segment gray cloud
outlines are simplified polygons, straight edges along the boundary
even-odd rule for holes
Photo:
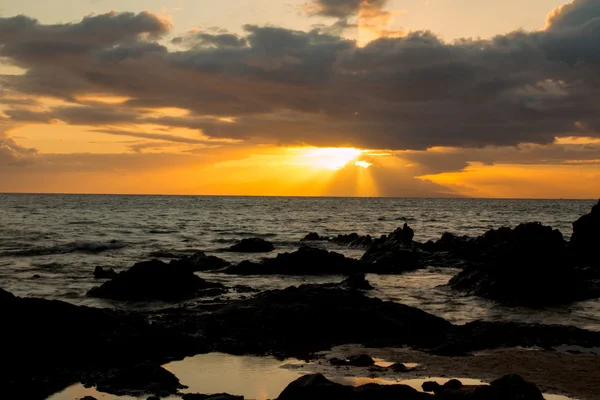
[[[361,7],[366,7],[372,9],[383,9],[389,0],[314,0],[313,3],[315,8],[312,14],[315,15],[345,19],[355,15],[359,13]]]
[[[490,146],[513,146],[523,143],[549,144],[560,136],[600,136],[600,103],[596,100],[600,84],[598,72],[600,57],[600,0],[576,0],[553,14],[545,31],[508,33],[486,40],[465,39],[448,44],[429,32],[413,32],[401,38],[383,38],[358,48],[355,42],[316,29],[306,32],[274,27],[245,26],[245,36],[233,38],[224,33],[198,33],[195,44],[181,51],[169,51],[153,38],[165,34],[168,25],[149,14],[108,14],[70,25],[42,25],[25,17],[0,19],[0,56],[28,70],[24,75],[1,78],[5,87],[19,94],[52,96],[70,101],[84,93],[101,93],[130,97],[125,104],[101,106],[83,104],[76,107],[58,107],[42,112],[15,106],[5,112],[14,123],[45,122],[57,119],[73,124],[125,126],[141,122],[198,129],[210,137],[241,139],[280,144],[300,143],[333,146],[344,145],[378,149],[420,150],[435,146],[475,148]],[[360,1],[320,1],[331,17],[355,12]],[[151,118],[147,108],[177,107],[189,110],[189,116]],[[54,51],[36,53],[31,45],[43,41]],[[213,117],[232,117],[234,122],[226,122]]]
[[[17,145],[14,140],[3,133],[0,133],[0,166],[20,166],[29,164],[33,161],[37,154],[37,150],[32,148],[27,148]]]

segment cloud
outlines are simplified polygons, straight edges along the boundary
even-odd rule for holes
[[[37,150],[32,148],[27,148],[20,146],[11,138],[5,133],[0,133],[0,166],[20,166],[32,163],[37,155]]]
[[[600,107],[598,100],[600,49],[600,11],[597,0],[576,0],[551,14],[546,30],[531,32],[515,31],[486,40],[465,39],[447,43],[429,31],[413,32],[397,38],[380,38],[360,48],[354,41],[316,29],[305,32],[270,26],[245,25],[243,36],[205,32],[186,37],[185,49],[170,50],[158,41],[168,33],[169,24],[153,14],[102,14],[68,25],[44,25],[26,17],[0,18],[0,56],[27,70],[25,74],[0,78],[4,88],[21,97],[49,96],[71,103],[42,110],[11,104],[4,112],[13,124],[61,120],[70,124],[95,125],[100,129],[130,130],[134,124],[150,123],[167,127],[187,127],[212,138],[248,140],[253,143],[300,144],[396,150],[422,150],[434,147],[479,148],[490,146],[515,146],[523,143],[550,144],[558,137],[573,136],[600,137]],[[337,18],[356,13],[363,2],[319,1],[319,13]],[[93,105],[78,103],[76,97],[93,94],[128,97],[122,104]],[[186,117],[156,116],[152,110],[172,106],[189,111]],[[382,11],[385,2],[368,3]]]
[[[357,15],[363,9],[382,10],[387,4],[389,0],[314,0],[312,5],[309,8],[309,13],[313,15],[318,15],[328,17],[332,17],[344,19]]]

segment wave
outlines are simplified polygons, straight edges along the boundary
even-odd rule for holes
[[[97,221],[85,220],[81,220],[79,221],[71,221],[67,222],[67,225],[95,225],[99,223]]]
[[[105,251],[121,249],[128,246],[127,243],[115,240],[108,242],[91,242],[79,241],[61,245],[46,247],[36,247],[20,250],[1,252],[0,257],[19,256],[25,257],[50,255],[57,254],[65,254],[78,252],[85,253],[99,253]]]

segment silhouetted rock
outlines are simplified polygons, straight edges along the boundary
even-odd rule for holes
[[[399,373],[409,372],[413,370],[415,368],[410,368],[405,365],[402,363],[395,363],[391,365],[386,368],[395,372],[401,372]]]
[[[208,282],[200,278],[187,269],[166,264],[158,260],[154,260],[136,264],[128,270],[120,272],[115,278],[91,290],[86,294],[91,297],[105,298],[109,299],[138,301],[143,300],[153,300],[172,301],[195,297],[203,290],[212,288],[211,295],[215,293],[213,289],[220,289],[223,293],[225,289],[222,284]]]
[[[354,355],[349,357],[348,360],[348,365],[358,367],[365,367],[370,366],[375,364],[375,362],[371,357],[366,354],[362,354],[358,355]]]
[[[205,334],[208,341],[215,344],[215,350],[239,354],[261,354],[270,353],[294,355],[304,355],[309,352],[328,349],[337,344],[394,345],[409,344],[436,347],[453,326],[443,319],[409,306],[367,297],[357,291],[329,287],[325,285],[301,285],[303,286],[263,292],[253,298],[233,303],[194,322],[205,329]]]
[[[402,228],[398,228],[388,236],[384,236],[374,241],[362,257],[361,261],[370,265],[369,271],[376,273],[399,273],[416,270],[424,267],[421,261],[422,255],[413,245],[412,238],[413,240],[414,232],[406,223]]]
[[[182,397],[183,400],[244,400],[244,396],[236,396],[224,393],[219,394],[183,394]]]
[[[88,386],[94,385],[98,391],[108,393],[119,396],[128,396],[139,397],[146,394],[153,394],[161,397],[176,394],[178,390],[186,387],[179,383],[179,379],[170,372],[159,366],[148,364],[142,364],[119,370],[112,370],[103,374],[99,374],[84,382]]]
[[[371,235],[361,236],[356,233],[350,233],[352,234],[340,235],[329,240],[339,245],[343,245],[354,248],[368,248],[372,244],[372,240]]]
[[[521,224],[514,229],[505,228],[489,231],[477,240],[478,264],[466,268],[450,280],[449,284],[452,288],[476,295],[508,303],[537,306],[564,303],[592,298],[600,296],[600,286],[596,281],[585,276],[586,272],[578,270],[573,264],[561,232],[539,223]]]
[[[1,343],[11,343],[2,349],[2,361],[11,367],[2,371],[2,398],[15,399],[42,400],[74,383],[85,380],[86,375],[96,374],[105,369],[135,364],[146,361],[156,361],[157,366],[175,357],[183,357],[204,351],[201,343],[190,335],[177,333],[147,323],[140,314],[78,306],[58,301],[15,297],[0,289],[0,319],[2,326],[0,337]]]
[[[596,260],[596,266],[598,264],[597,260],[600,260],[600,254],[599,250],[600,246],[600,200],[592,209],[590,213],[582,216],[573,223],[573,232],[570,243],[574,251],[578,254],[579,258],[583,258],[585,261]]]
[[[543,396],[535,384],[526,381],[521,377],[517,375],[507,375],[494,381],[489,385],[464,385],[459,380],[455,379],[449,380],[443,386],[436,382],[428,381],[423,383],[422,387],[425,392],[433,392],[435,395],[434,399],[438,398],[442,399],[489,400],[495,399],[502,400],[544,400]]]
[[[350,276],[340,283],[340,287],[342,287],[353,290],[372,290],[373,286],[366,279],[364,274],[355,274]]]
[[[81,400],[98,400],[94,397],[90,396],[85,396],[85,397],[78,399]]]
[[[229,262],[218,257],[210,255],[207,255],[203,252],[197,252],[190,256],[187,256],[171,261],[170,264],[176,267],[185,269],[192,272],[199,272],[220,269],[230,265]]]
[[[240,241],[227,249],[227,251],[233,252],[252,253],[261,253],[270,252],[276,249],[273,244],[261,238],[245,238]]]
[[[329,240],[329,238],[320,236],[318,233],[314,232],[310,232],[300,241],[325,241]]]
[[[267,275],[271,274],[294,275],[312,275],[335,274],[352,274],[361,272],[362,266],[358,260],[348,258],[338,253],[330,252],[326,250],[303,246],[293,253],[283,253],[279,254],[274,258],[266,259],[259,263],[247,261],[242,262],[237,265],[228,267],[221,271],[229,274],[250,275]]]
[[[111,279],[116,278],[117,274],[113,268],[105,268],[98,266],[97,266],[94,271],[94,278],[97,279]]]

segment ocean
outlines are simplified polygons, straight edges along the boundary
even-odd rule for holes
[[[137,262],[149,259],[154,251],[162,250],[184,254],[201,250],[233,262],[266,256],[229,253],[220,251],[243,237],[260,237],[273,242],[278,252],[294,251],[300,246],[302,237],[311,231],[327,236],[356,232],[376,236],[386,234],[407,222],[415,231],[415,240],[422,241],[439,238],[443,232],[476,236],[492,228],[517,225],[522,222],[538,221],[557,228],[568,238],[571,231],[571,222],[589,211],[596,201],[588,200],[423,199],[403,198],[334,198],[82,195],[0,194],[0,287],[17,295],[63,300],[78,305],[119,308],[159,308],[166,305],[158,303],[134,304],[87,298],[84,293],[100,283],[93,278],[93,268],[100,266],[123,270]],[[450,292],[444,285],[458,271],[450,268],[429,268],[402,275],[367,275],[376,290],[369,295],[414,306],[457,323],[464,323],[478,319],[568,324],[600,332],[600,300],[592,300],[559,307],[532,310],[527,308],[502,306],[494,302]],[[244,284],[260,289],[280,288],[310,282],[334,282],[342,280],[340,276],[300,277],[265,276],[247,277],[230,276],[202,272],[202,277],[229,285]],[[322,242],[317,245],[358,259],[364,251]]]

